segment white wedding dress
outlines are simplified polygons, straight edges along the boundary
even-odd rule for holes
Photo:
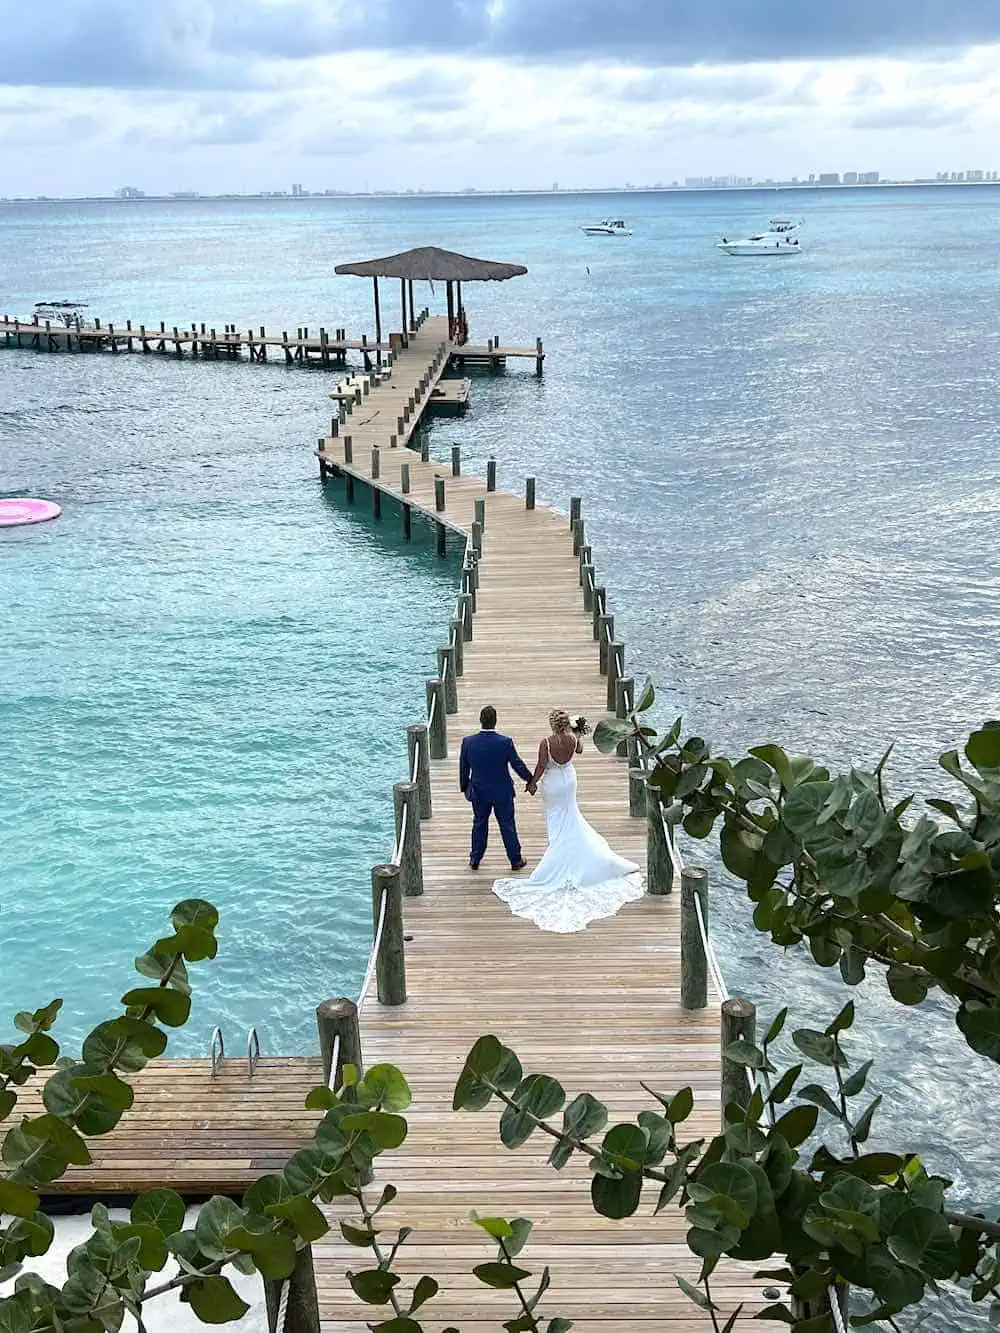
[[[543,930],[564,933],[580,931],[593,920],[614,915],[627,902],[641,897],[644,892],[639,866],[615,854],[605,839],[584,819],[577,804],[577,778],[572,758],[563,765],[549,757],[539,785],[546,816],[548,843],[542,859],[529,877],[496,880],[492,891],[511,908],[512,913],[532,921]]]

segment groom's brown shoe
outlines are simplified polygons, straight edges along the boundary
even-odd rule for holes
[[[523,859],[517,864],[512,865],[512,871],[519,871],[527,867],[527,862]]]
[[[469,865],[470,870],[477,871],[479,868],[479,862],[474,861],[470,860]]]

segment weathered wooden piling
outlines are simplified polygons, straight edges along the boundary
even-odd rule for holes
[[[373,919],[373,932],[378,936],[379,921],[382,914],[383,894],[385,899],[384,916],[376,959],[375,971],[378,1003],[394,1006],[404,1004],[407,998],[406,990],[403,897],[403,874],[400,867],[393,864],[382,864],[374,866],[371,873]],[[419,821],[416,822],[419,837]]]
[[[393,793],[396,835],[398,846],[398,860],[402,893],[409,897],[423,895],[423,870],[420,825],[419,794],[416,782],[394,783]]]
[[[446,712],[451,715],[458,711],[458,690],[454,659],[454,647],[451,644],[437,648],[437,654],[439,674],[444,684]]]
[[[534,510],[536,498],[536,479],[533,477],[526,478],[525,497],[525,506],[527,510]]]
[[[708,907],[708,873],[703,867],[685,866],[681,873],[681,1005],[686,1010],[700,1009],[707,1006],[708,986],[708,961],[698,920],[698,906],[707,931],[709,918]]]
[[[436,476],[434,481],[435,501],[435,508],[438,513],[443,512],[445,508],[445,482],[444,478],[440,476]]]
[[[662,815],[662,807],[659,791],[646,780],[647,854],[647,893],[656,896],[671,894],[673,886],[673,868]]]
[[[491,456],[487,463],[487,492],[496,492],[497,472],[496,458]]]
[[[426,679],[426,697],[428,713],[428,730],[430,754],[431,759],[447,759],[447,725],[444,695],[444,683],[438,678]]]
[[[342,997],[324,1002],[317,1007],[317,1023],[325,1083],[331,1086],[331,1071],[335,1044],[338,1037],[337,1065],[332,1082],[333,1089],[338,1090],[342,1087],[342,1071],[345,1065],[353,1065],[360,1075],[363,1071],[362,1053],[357,1004],[352,1000]],[[351,1089],[345,1091],[345,1100],[351,1097]]]
[[[729,1104],[734,1103],[744,1109],[748,1106],[751,1093],[751,1080],[746,1066],[727,1059],[726,1050],[734,1041],[741,1040],[753,1043],[755,1039],[756,1023],[756,1005],[740,997],[724,1000],[721,1006],[721,1126],[726,1127],[725,1110]]]

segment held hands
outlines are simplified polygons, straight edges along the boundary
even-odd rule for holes
[[[525,790],[527,794],[534,796],[537,792],[537,784],[533,778],[527,782]]]

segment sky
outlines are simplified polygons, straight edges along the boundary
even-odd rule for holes
[[[127,184],[155,193],[288,191],[294,181],[311,190],[600,187],[664,183],[704,174],[784,178],[828,171],[875,170],[901,179],[940,171],[1000,168],[1000,0],[45,0],[0,0],[0,196],[108,194]]]

